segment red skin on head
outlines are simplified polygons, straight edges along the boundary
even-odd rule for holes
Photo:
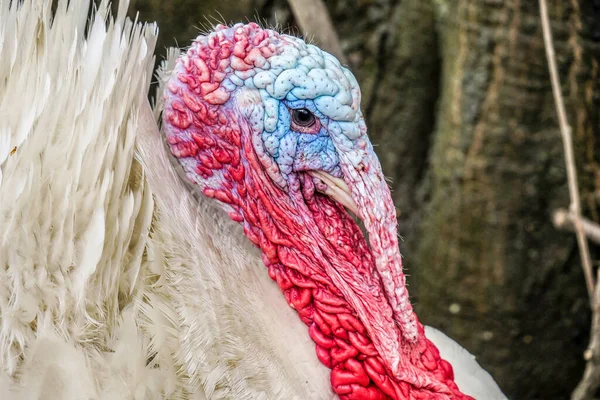
[[[223,81],[235,71],[242,72],[264,67],[266,59],[280,51],[274,43],[286,39],[275,32],[261,29],[256,23],[229,29],[220,25],[209,37],[199,37],[179,63],[166,91],[163,128],[172,152],[186,167],[190,180],[201,185],[204,194],[221,202],[231,218],[243,225],[246,236],[261,249],[269,275],[280,287],[289,305],[296,310],[316,345],[316,354],[320,361],[331,369],[331,382],[334,392],[342,399],[357,400],[400,399],[471,399],[457,389],[450,364],[442,360],[436,347],[425,338],[422,325],[418,322],[419,336],[415,343],[400,341],[402,377],[393,376],[374,345],[363,323],[339,283],[355,280],[362,282],[361,288],[374,288],[363,294],[368,297],[376,293],[381,301],[382,284],[374,268],[374,261],[363,234],[341,205],[315,191],[313,181],[304,173],[296,174],[288,193],[273,183],[266,173],[252,143],[250,125],[232,105],[233,88],[223,86]],[[374,303],[372,312],[375,316],[379,310]]]

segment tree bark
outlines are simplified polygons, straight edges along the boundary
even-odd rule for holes
[[[548,398],[567,398],[582,373],[582,355],[589,326],[586,288],[573,235],[556,232],[551,223],[551,210],[569,204],[561,143],[543,46],[537,3],[522,0],[502,1],[436,1],[443,61],[442,88],[436,131],[432,142],[431,165],[428,178],[432,189],[424,220],[415,262],[419,265],[417,309],[424,321],[438,326],[476,355],[511,397],[521,399]],[[550,7],[563,91],[572,123],[586,211],[597,221],[597,202],[593,178],[599,151],[594,141],[599,137],[598,115],[598,42],[588,34],[597,29],[598,20],[584,17],[595,11],[588,1],[554,1]]]

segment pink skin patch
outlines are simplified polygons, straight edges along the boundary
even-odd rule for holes
[[[359,107],[359,92],[354,79],[333,57],[302,41],[252,24],[229,27],[220,26],[208,36],[200,36],[180,59],[165,92],[163,130],[174,156],[178,158],[191,181],[200,186],[204,195],[219,201],[232,219],[242,224],[246,235],[262,252],[269,275],[280,287],[289,305],[297,311],[315,345],[318,359],[330,369],[332,389],[342,399],[472,399],[457,389],[450,364],[442,359],[436,347],[426,338],[409,302],[397,243],[395,210],[378,161],[368,140]],[[332,162],[349,189],[347,200],[353,202],[369,233],[370,248],[361,231],[342,205],[322,193],[324,184],[309,171],[288,169],[290,154],[299,157],[288,139],[307,140],[305,135],[320,135],[325,126],[328,130],[323,139],[332,155],[319,161],[324,165]],[[305,101],[321,113],[317,120],[279,106],[284,101]]]

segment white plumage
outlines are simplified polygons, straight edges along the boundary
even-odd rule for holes
[[[139,129],[138,112],[146,103],[157,31],[154,25],[143,27],[124,20],[125,2],[114,21],[107,20],[107,2],[101,5],[86,40],[83,36],[88,4],[73,4],[67,12],[63,1],[52,25],[49,4],[28,2],[18,10],[3,3],[0,92],[1,140],[0,225],[2,229],[0,248],[0,308],[2,322],[0,334],[1,398],[45,399],[248,398],[316,398],[330,392],[327,369],[315,360],[314,347],[303,326],[266,273],[259,256],[236,226],[205,202],[195,200],[174,172],[157,132]],[[133,158],[137,131],[139,158]]]
[[[122,0],[116,19],[108,18],[108,4],[105,0],[94,15],[86,38],[85,29],[90,1],[61,1],[53,20],[49,1],[25,1],[20,7],[10,6],[10,0],[0,0],[0,219],[0,399],[332,399],[328,369],[319,363],[306,329],[267,274],[257,250],[252,247],[237,225],[206,201],[195,197],[178,177],[164,147],[146,99],[152,72],[157,26],[134,24],[125,18],[127,2]],[[465,354],[456,351],[455,371],[461,369],[461,353],[473,373],[465,379],[480,377]],[[492,399],[503,398],[493,382],[481,377],[497,397],[477,397]],[[444,351],[446,337],[432,338],[451,362],[452,356]],[[167,76],[177,53],[172,51],[162,76]],[[468,394],[467,382],[462,382],[456,381]]]

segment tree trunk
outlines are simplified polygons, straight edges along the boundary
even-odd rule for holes
[[[543,45],[537,1],[460,0],[436,2],[443,62],[442,86],[436,130],[432,141],[431,166],[428,176],[431,197],[426,207],[416,257],[418,284],[417,309],[424,321],[438,326],[477,355],[511,397],[521,399],[566,398],[581,375],[589,315],[586,292],[574,235],[556,232],[551,223],[552,210],[569,205],[562,148]],[[558,62],[576,147],[586,213],[597,221],[597,199],[594,194],[598,152],[598,62],[598,10],[588,1],[555,1],[550,4]]]
[[[360,82],[369,131],[387,176],[392,178],[393,195],[399,212],[400,232],[405,239],[401,246],[410,278],[410,293],[423,322],[440,328],[472,352],[512,399],[566,399],[580,378],[589,327],[589,306],[574,235],[555,231],[551,222],[551,211],[569,204],[563,155],[539,21],[538,1],[530,0],[325,0],[350,66]],[[600,187],[599,151],[596,142],[600,137],[600,0],[552,0],[549,4],[562,83],[575,143],[585,215],[598,223],[598,191]],[[187,46],[209,14],[229,22],[261,19],[264,25],[277,25],[293,33],[299,33],[286,0],[205,1],[185,0],[176,1],[134,0],[133,8],[141,10],[141,20],[158,20],[161,34],[158,50],[170,45]]]

